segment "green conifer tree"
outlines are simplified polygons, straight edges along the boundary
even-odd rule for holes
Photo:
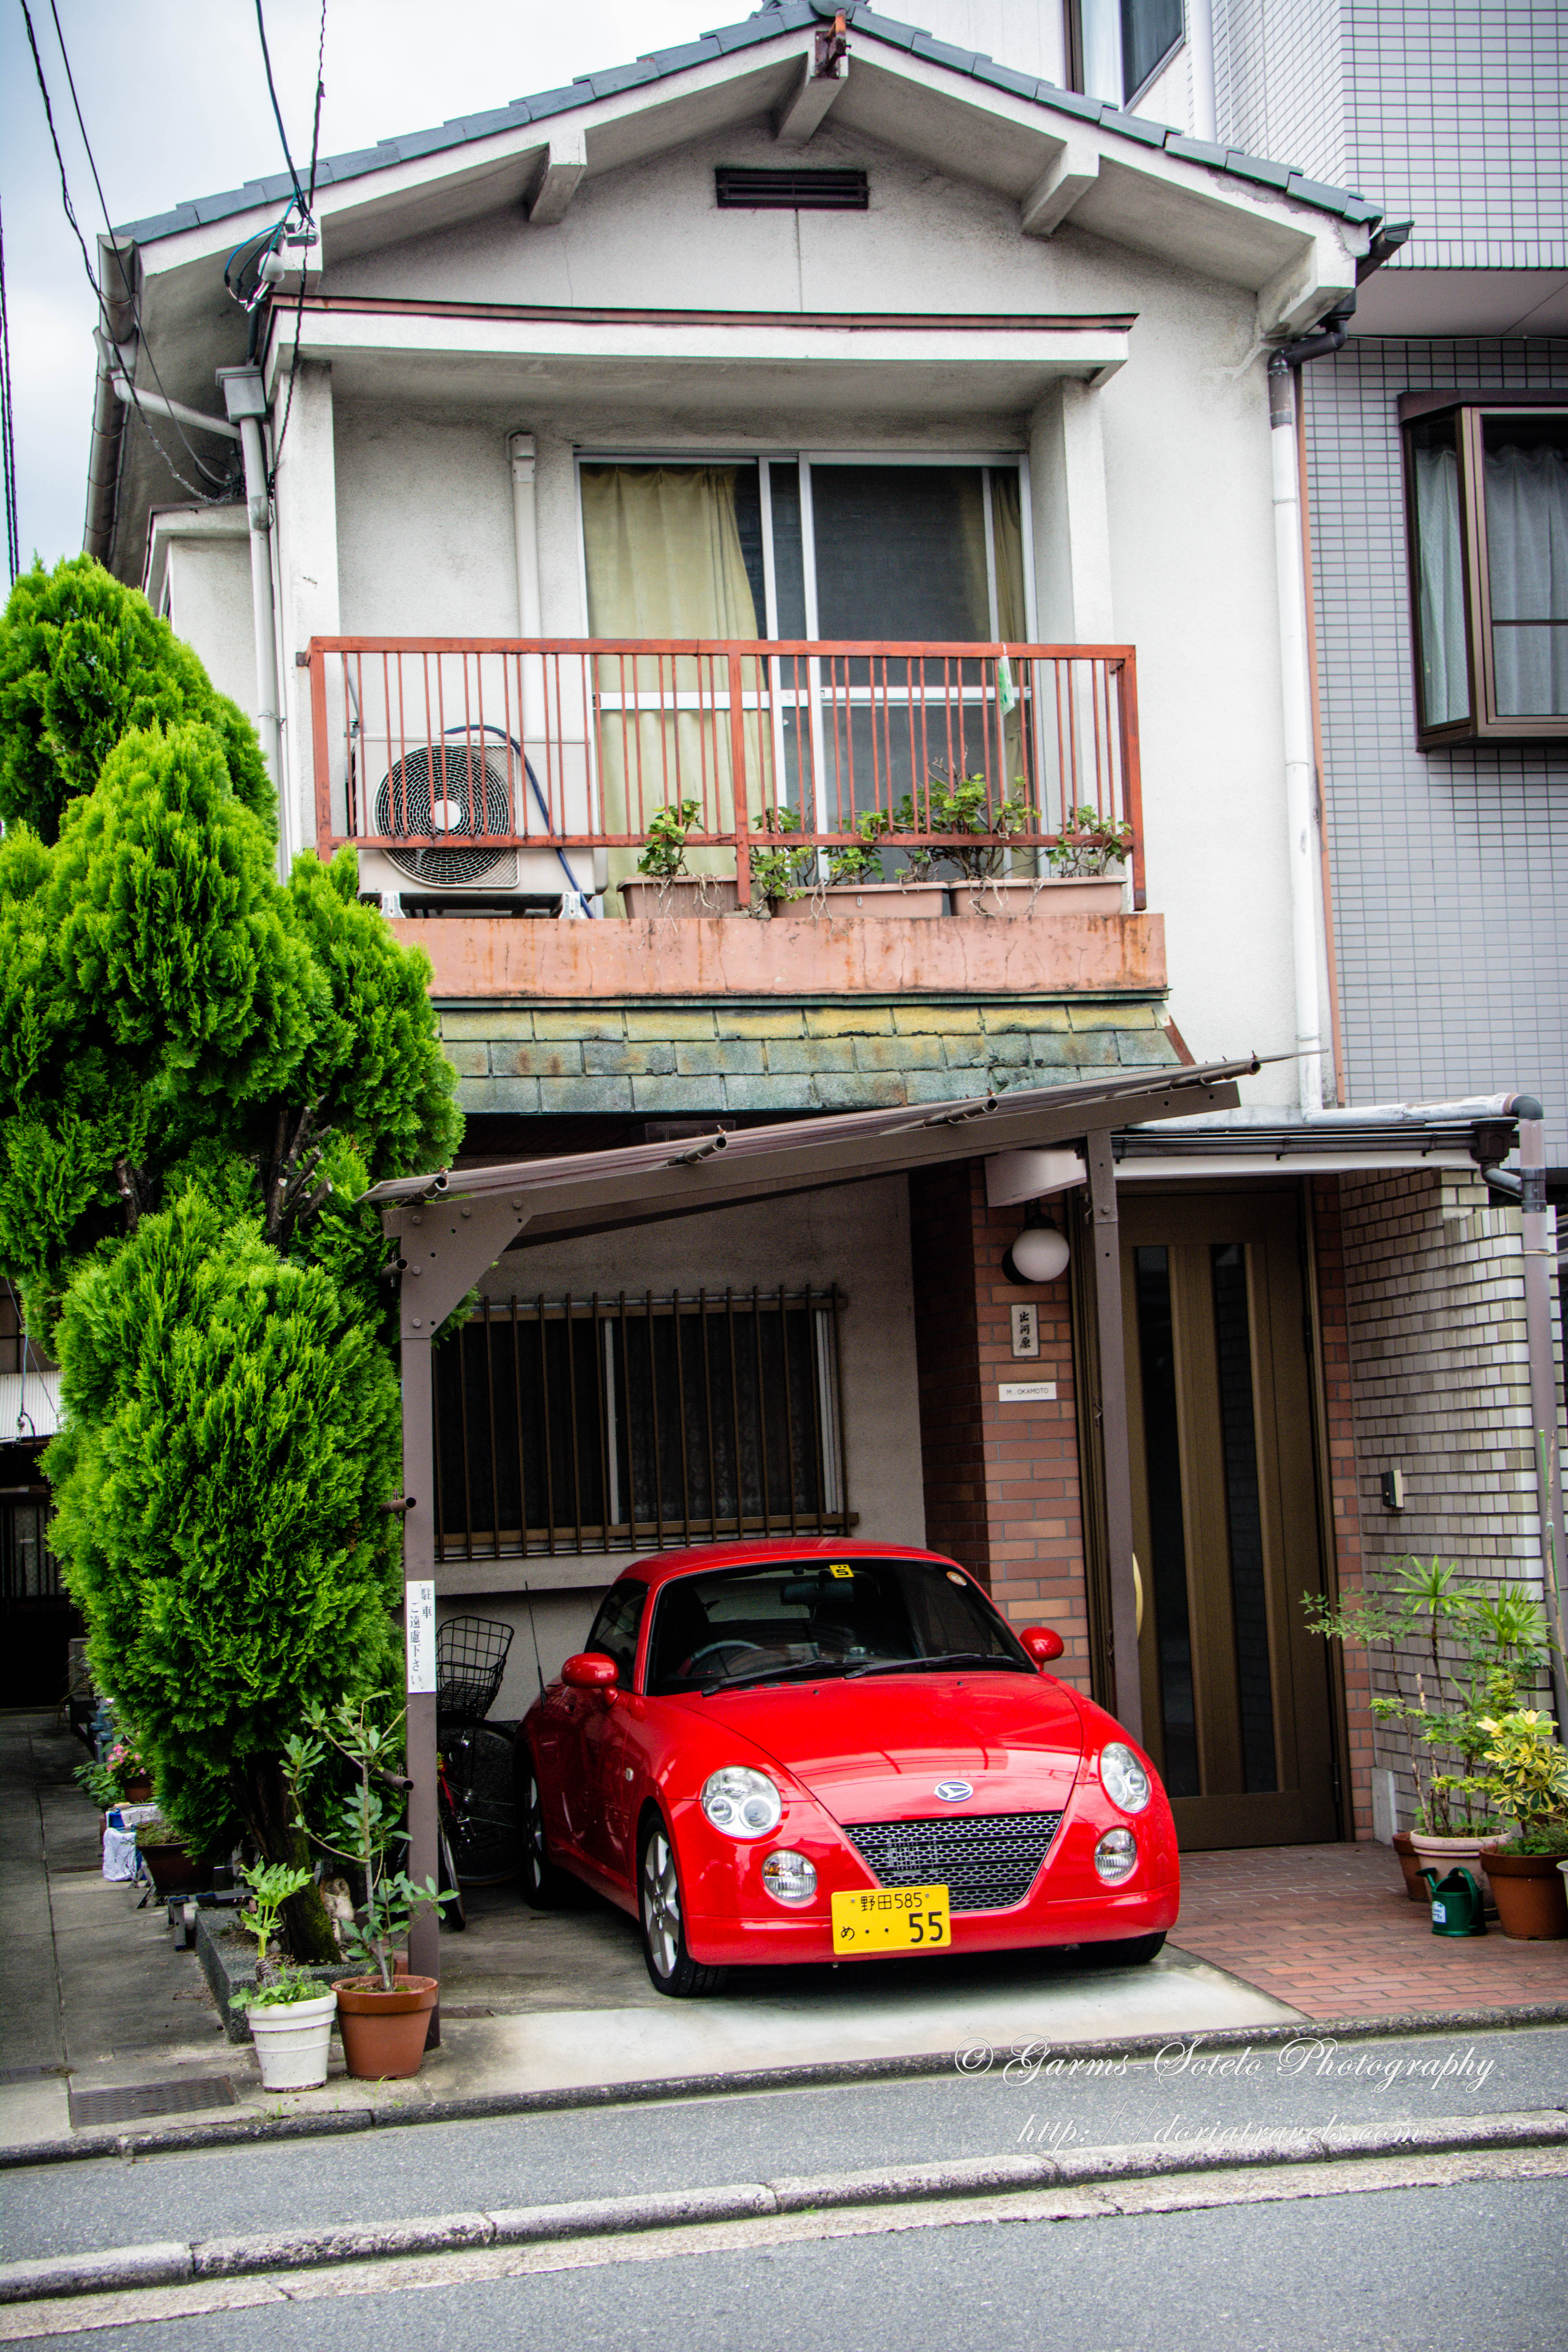
[[[52,1539],[88,1623],[94,1671],[130,1718],[152,1763],[159,1801],[190,1839],[205,1843],[246,1826],[267,1861],[289,1862],[303,1850],[286,1803],[279,1758],[305,1706],[371,1688],[387,1664],[388,1611],[396,1599],[397,1522],[381,1506],[401,1488],[395,1325],[378,1218],[354,1203],[371,1181],[449,1161],[461,1134],[451,1071],[439,1052],[424,956],[398,946],[377,910],[359,905],[352,852],[326,866],[308,854],[278,883],[268,808],[189,650],[155,640],[89,575],[75,620],[42,622],[37,572],[18,586],[0,627],[0,792],[12,794],[0,858],[0,1268],[23,1281],[34,1324],[59,1353],[67,1424],[45,1457],[58,1505]],[[287,1906],[286,1927],[298,1958],[326,1957],[329,1926],[313,1887]],[[113,663],[69,632],[119,611]],[[49,626],[50,659],[20,675],[8,646]],[[107,742],[120,712],[141,719]]]

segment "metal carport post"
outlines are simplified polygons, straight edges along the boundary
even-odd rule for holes
[[[1026,1089],[921,1107],[824,1117],[700,1138],[686,1147],[652,1144],[387,1181],[368,1192],[399,1255],[405,1586],[434,1582],[436,1516],[431,1339],[444,1320],[507,1248],[685,1216],[756,1198],[838,1186],[898,1171],[1016,1150],[1081,1143],[1088,1161],[1093,1228],[1111,1618],[1112,1705],[1122,1721],[1141,1738],[1118,1224],[1110,1133],[1121,1126],[1237,1107],[1237,1078],[1259,1066],[1253,1058],[1173,1071],[1167,1066],[1096,1084]],[[420,1675],[431,1687],[407,1690],[407,1768],[410,1778],[410,1874],[417,1884],[438,1875],[434,1674]],[[438,1918],[428,1908],[416,1918],[408,1940],[411,1969],[438,1979]],[[439,2005],[432,2011],[428,2047],[439,2044]]]

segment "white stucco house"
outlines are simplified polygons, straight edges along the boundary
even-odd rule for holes
[[[1334,1101],[1291,355],[1394,248],[1377,204],[851,6],[784,0],[687,46],[322,164],[310,223],[279,177],[120,231],[136,294],[103,340],[86,543],[152,599],[259,724],[281,786],[284,855],[359,845],[362,885],[425,945],[476,1153],[499,1160],[1258,1053],[1237,1110],[1118,1138],[1134,1546],[1143,1564],[1142,1720],[1192,1844],[1252,1844],[1364,1832],[1372,1815],[1366,1714],[1302,1629],[1299,1594],[1360,1579],[1339,1182],[1422,1164],[1466,1181],[1514,1136],[1503,1105],[1324,1119]],[[1054,1613],[1079,1678],[1107,1692],[1110,1594],[1091,1222],[1073,1155],[1009,1181],[978,1150],[969,1164],[524,1253],[499,1269],[440,1401],[444,1596],[514,1615],[526,1591],[548,1654],[572,1646],[617,1562],[709,1529],[842,1527],[952,1549],[1021,1618]],[[624,893],[658,812],[685,803],[704,910],[638,912]],[[1092,905],[1058,878],[1089,806],[1128,846]],[[1062,1223],[1069,1271],[1019,1286],[1001,1265],[1026,1216]],[[956,865],[937,803],[973,779],[985,877]],[[681,1335],[721,1330],[732,1444]],[[781,842],[805,896],[765,907]],[[858,844],[858,888],[826,893]]]

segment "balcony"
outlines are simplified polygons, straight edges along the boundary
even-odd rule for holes
[[[1134,650],[1131,647],[708,642],[314,639],[310,653],[318,845],[328,856],[345,842],[389,858],[416,895],[560,898],[567,866],[585,886],[593,859],[631,875],[658,813],[690,805],[685,845],[702,869],[732,879],[739,907],[752,904],[754,857],[784,847],[805,866],[873,845],[889,880],[963,856],[996,872],[1043,876],[1079,811],[1130,828],[1134,906],[1144,905]],[[976,787],[961,842],[941,820],[941,799],[960,784]]]

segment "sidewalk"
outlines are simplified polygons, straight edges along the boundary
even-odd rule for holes
[[[555,1916],[531,1915],[509,1887],[476,1895],[467,1933],[442,1935],[443,2044],[409,2084],[350,2084],[336,2044],[327,2089],[282,2100],[262,2095],[252,2053],[226,2041],[194,1955],[174,1951],[162,1908],[136,1909],[137,1892],[101,1881],[95,1815],[69,1777],[82,1751],[45,1716],[0,1717],[0,2148],[64,2141],[77,2132],[167,2127],[171,2121],[328,2116],[346,2107],[379,2116],[458,2101],[591,2097],[604,2086],[661,2084],[709,2090],[774,2069],[898,2070],[974,2046],[1137,2044],[1204,2035],[1289,2032],[1304,2019],[1373,2018],[1558,2007],[1568,2017],[1568,1946],[1435,1940],[1424,1912],[1405,1900],[1395,1858],[1384,1847],[1326,1846],[1187,1857],[1183,1917],[1166,1954],[1146,1969],[1095,1971],[1066,1954],[749,1971],[717,2000],[670,2003],[647,1984],[635,1924],[596,1899]],[[91,2095],[121,2092],[120,2114]]]

